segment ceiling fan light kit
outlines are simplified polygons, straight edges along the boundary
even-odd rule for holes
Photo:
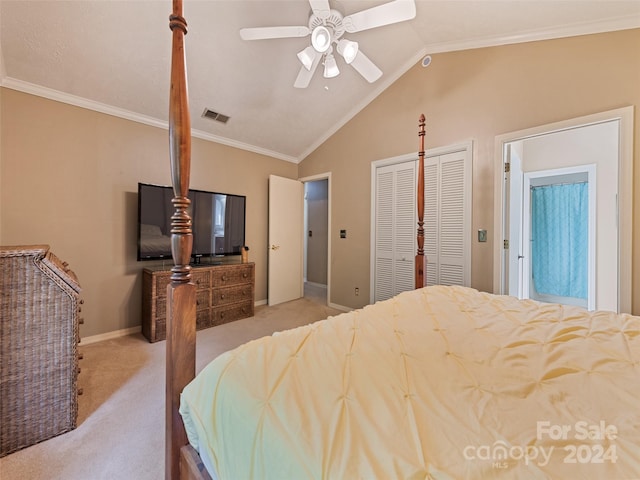
[[[337,49],[338,53],[342,56],[347,64],[351,64],[355,58],[358,52],[359,46],[357,42],[352,41],[345,39],[341,39],[337,44]]]
[[[337,76],[340,72],[335,59],[332,53],[328,53],[325,57],[324,64],[324,72],[323,74],[324,78],[333,78]]]
[[[313,46],[307,46],[304,50],[300,51],[297,55],[299,59],[302,64],[308,71],[311,70],[312,65],[316,55],[316,51]]]
[[[329,6],[329,0],[309,0],[312,11],[308,21],[308,26],[282,26],[247,28],[240,29],[240,37],[245,40],[254,40],[311,36],[311,45],[298,53],[298,58],[302,64],[294,85],[297,88],[307,88],[321,60],[324,66],[323,77],[328,78],[336,77],[340,73],[333,52],[332,44],[336,43],[336,50],[342,56],[346,63],[352,66],[366,80],[371,83],[379,79],[383,72],[362,52],[358,43],[340,37],[346,32],[352,33],[413,19],[416,15],[415,0],[395,0],[346,16]]]
[[[331,45],[331,34],[328,28],[322,25],[319,25],[314,28],[312,32],[311,41],[313,47],[316,51],[320,53],[324,53],[328,50]]]

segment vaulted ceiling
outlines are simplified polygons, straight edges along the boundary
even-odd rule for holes
[[[300,65],[296,54],[309,45],[310,37],[247,41],[240,39],[240,28],[288,25],[307,26],[311,8],[308,0],[184,0],[184,13],[189,28],[186,43],[190,103],[193,135],[293,162],[299,162],[411,67],[428,55],[448,51],[640,27],[640,1],[526,0],[495,1],[483,0],[416,0],[415,19],[347,35],[359,43],[360,49],[383,71],[382,77],[371,84],[338,57],[339,76],[325,80],[319,67],[306,90],[293,87]],[[0,79],[3,86],[160,126],[167,125],[171,37],[167,20],[172,8],[169,0],[0,0]],[[346,16],[382,4],[388,0],[329,0],[331,7]],[[230,117],[226,124],[201,117],[206,108]]]

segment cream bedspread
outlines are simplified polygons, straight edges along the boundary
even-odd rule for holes
[[[221,480],[270,479],[521,479],[640,479],[640,318],[490,295],[466,288],[437,286],[404,293],[392,299],[306,326],[250,342],[213,360],[183,392],[181,410],[192,446],[207,451]]]

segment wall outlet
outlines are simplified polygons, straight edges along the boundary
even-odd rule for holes
[[[359,288],[357,287],[355,287],[355,296],[359,296]]]

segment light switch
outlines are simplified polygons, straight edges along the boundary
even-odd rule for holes
[[[478,242],[486,242],[487,240],[487,230],[485,229],[479,229],[478,232]]]

